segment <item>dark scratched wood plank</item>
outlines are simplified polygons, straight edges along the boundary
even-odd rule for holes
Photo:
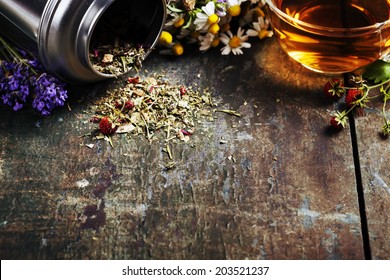
[[[99,94],[100,86],[93,86],[76,93],[85,96],[84,101],[71,103],[72,111],[60,110],[52,116],[37,123],[29,114],[13,114],[7,111],[0,112],[1,141],[0,198],[0,254],[2,258],[81,259],[358,259],[364,258],[350,136],[347,132],[335,135],[329,133],[326,128],[331,105],[321,96],[321,88],[326,78],[308,71],[288,60],[281,52],[273,40],[252,47],[252,52],[239,57],[221,56],[217,51],[204,54],[189,55],[176,59],[149,56],[141,76],[164,72],[170,80],[197,87],[211,89],[221,108],[236,110],[242,114],[241,118],[221,113],[215,113],[215,120],[200,124],[190,143],[171,144],[177,167],[168,171],[162,168],[168,159],[159,142],[150,143],[138,137],[115,136],[113,149],[107,142],[99,142],[91,150],[85,146],[90,140],[78,137],[90,131],[92,127],[84,111],[89,99]],[[221,136],[227,142],[221,145]]]
[[[368,224],[369,240],[373,259],[389,259],[390,253],[390,242],[388,238],[390,231],[390,219],[388,214],[390,210],[390,175],[389,171],[390,165],[390,150],[389,139],[384,139],[379,136],[383,124],[383,118],[380,111],[382,105],[379,103],[373,103],[371,109],[365,111],[365,115],[356,119],[359,155],[360,160],[362,180]]]

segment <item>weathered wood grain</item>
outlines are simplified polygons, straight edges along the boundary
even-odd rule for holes
[[[369,237],[372,259],[389,259],[390,253],[390,242],[388,237],[390,233],[390,220],[389,216],[390,206],[390,150],[389,139],[383,139],[379,134],[384,123],[381,113],[382,105],[378,102],[369,104],[371,108],[365,111],[365,115],[357,118],[356,121],[358,142],[359,156],[361,167],[362,186],[363,186],[368,224]]]
[[[312,73],[292,62],[281,51],[271,38],[240,57],[222,56],[216,51],[173,59],[152,55],[145,64],[142,76],[164,72],[170,80],[201,88],[210,87],[221,108],[234,109],[241,113],[242,118],[215,112],[215,120],[200,124],[190,143],[172,144],[172,150],[178,165],[168,172],[163,167],[168,159],[159,142],[149,143],[141,137],[115,136],[113,149],[107,142],[97,142],[91,150],[84,145],[91,143],[89,139],[78,137],[93,129],[84,110],[90,99],[101,94],[103,84],[73,89],[74,94],[85,97],[82,102],[71,101],[72,112],[65,108],[42,120],[27,112],[15,114],[7,110],[0,110],[1,141],[0,166],[0,256],[4,259],[360,259],[364,258],[352,152],[349,133],[331,134],[327,129],[330,105],[321,95],[321,89],[326,77]],[[228,143],[220,144],[222,136]]]

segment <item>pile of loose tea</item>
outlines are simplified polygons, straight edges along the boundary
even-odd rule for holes
[[[180,85],[172,85],[161,76],[155,78],[153,76],[141,81],[139,77],[132,78],[128,78],[127,84],[123,87],[113,89],[108,91],[106,96],[96,101],[92,108],[95,114],[90,120],[99,125],[98,134],[95,136],[99,139],[105,138],[116,133],[124,133],[136,135],[144,135],[147,140],[151,141],[159,135],[158,139],[164,138],[167,141],[177,139],[187,142],[190,140],[190,136],[194,133],[196,124],[202,117],[212,118],[212,109],[215,105],[208,90],[201,93],[191,87],[187,87]]]
[[[115,76],[119,76],[133,69],[137,71],[141,68],[145,55],[145,49],[142,47],[135,47],[128,43],[117,38],[116,38],[113,44],[99,45],[90,50],[90,59],[91,63],[96,70],[102,73],[106,74],[110,74]]]
[[[115,76],[119,76],[133,69],[136,71],[140,69],[146,53],[150,47],[144,45],[145,38],[137,33],[143,33],[144,29],[138,22],[134,20],[133,11],[133,5],[131,1],[110,1],[113,2],[100,18],[91,36],[89,55],[90,62],[97,71],[106,74],[110,74]]]

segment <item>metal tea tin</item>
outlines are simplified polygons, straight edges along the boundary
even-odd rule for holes
[[[148,55],[157,41],[163,28],[166,15],[166,0],[12,0],[0,0],[0,32],[13,41],[31,52],[38,57],[46,69],[65,81],[74,82],[94,82],[114,77],[110,74],[105,74],[95,70],[89,58],[91,38],[97,35],[99,23],[105,17],[114,17],[116,22],[127,30],[124,34],[131,43],[147,46],[148,50],[146,55]]]

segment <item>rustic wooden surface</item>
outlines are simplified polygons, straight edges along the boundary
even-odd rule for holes
[[[217,112],[215,121],[201,123],[189,144],[180,143],[171,146],[178,165],[172,170],[163,169],[167,159],[159,142],[148,143],[143,137],[114,136],[114,149],[106,142],[96,142],[92,149],[86,147],[91,141],[80,136],[91,131],[90,116],[85,111],[92,99],[104,95],[106,86],[116,86],[120,82],[71,88],[70,112],[66,107],[56,111],[52,116],[42,119],[30,112],[14,113],[3,107],[0,113],[0,258],[5,259],[364,259],[367,255],[358,196],[350,130],[335,134],[326,129],[330,112],[335,106],[322,96],[321,89],[327,77],[309,71],[291,61],[281,52],[273,38],[255,45],[242,56],[222,56],[216,51],[188,54],[176,60],[153,54],[146,60],[141,77],[163,72],[171,81],[201,88],[210,88],[221,107],[236,110],[242,114],[241,118]],[[377,140],[370,129],[376,114],[372,113],[356,121],[361,155],[362,174],[366,203],[372,258],[385,259],[390,257],[389,232],[389,143]],[[221,136],[228,142],[221,145]]]
[[[390,259],[390,240],[385,237],[390,235],[390,220],[389,216],[390,202],[390,145],[389,139],[384,139],[377,136],[384,123],[381,113],[381,104],[375,102],[372,107],[377,109],[365,110],[365,115],[356,119],[356,132],[359,148],[362,184],[365,199],[370,246],[373,259]]]

